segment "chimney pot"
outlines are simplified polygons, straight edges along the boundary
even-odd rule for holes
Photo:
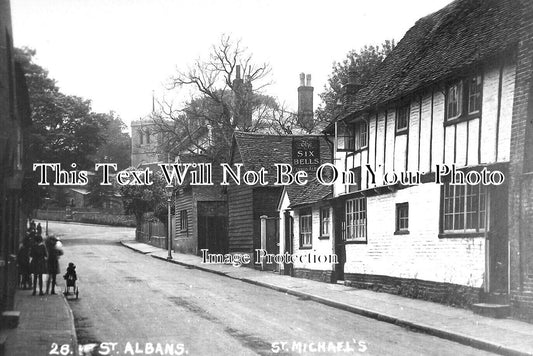
[[[240,79],[240,65],[236,65],[236,79]]]
[[[307,74],[306,79],[306,86],[311,86],[311,74]]]
[[[300,86],[305,86],[305,73],[300,73]]]

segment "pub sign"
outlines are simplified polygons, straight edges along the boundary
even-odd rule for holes
[[[292,143],[292,166],[294,170],[300,170],[308,172],[315,172],[320,165],[320,143],[318,137],[311,137],[307,138],[301,137],[294,137]]]

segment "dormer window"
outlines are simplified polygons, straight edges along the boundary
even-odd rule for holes
[[[481,111],[482,99],[482,79],[481,75],[474,75],[458,81],[448,86],[446,93],[446,121],[449,122],[457,120],[466,120],[479,117]]]

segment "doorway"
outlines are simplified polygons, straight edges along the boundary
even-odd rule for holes
[[[227,220],[225,206],[225,202],[198,202],[198,220],[197,224],[198,232],[198,248],[199,254],[202,249],[208,249],[209,253],[218,254],[226,254],[228,249],[227,236]]]
[[[346,260],[345,228],[345,210],[344,201],[343,201],[334,205],[334,217],[335,221],[334,232],[334,239],[335,253],[338,259],[338,264],[335,265],[335,271],[334,276],[335,282],[344,281],[344,268]]]
[[[486,269],[488,273],[487,287],[486,290],[493,295],[503,296],[509,294],[509,253],[508,230],[508,195],[507,188],[503,186],[498,186],[491,189],[487,189],[488,209],[487,215],[488,227],[486,234],[487,256],[487,264]]]
[[[284,211],[284,228],[285,233],[284,240],[284,253],[291,255],[293,254],[293,226],[294,220],[289,211]],[[293,276],[293,263],[284,263],[284,274],[287,275]]]

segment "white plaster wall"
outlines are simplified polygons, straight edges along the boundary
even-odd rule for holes
[[[347,261],[344,272],[383,275],[404,278],[413,278],[438,282],[446,282],[475,287],[482,287],[485,265],[485,241],[484,237],[470,238],[439,238],[439,221],[440,185],[432,184],[426,184],[408,188],[392,193],[367,198],[368,230],[367,244],[346,244]],[[394,235],[395,227],[395,213],[396,203],[409,202],[409,235]]]
[[[328,239],[319,239],[320,225],[320,215],[318,206],[314,206],[312,209],[312,249],[300,249],[299,238],[299,210],[296,211],[294,217],[294,236],[293,243],[294,249],[293,251],[295,255],[306,255],[310,254],[321,255],[331,255],[333,252],[333,237],[331,232],[333,223],[333,213],[332,208],[329,208],[330,212],[330,235]],[[305,263],[296,262],[293,268],[302,268],[314,270],[333,270],[333,264],[329,263],[311,263],[303,262]]]

